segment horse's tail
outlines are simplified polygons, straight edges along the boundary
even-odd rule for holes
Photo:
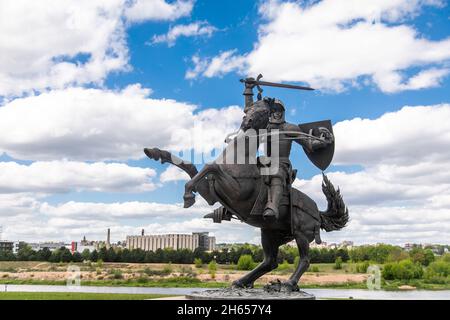
[[[324,212],[320,211],[321,225],[320,227],[328,232],[330,231],[339,230],[345,227],[349,219],[348,209],[345,204],[340,193],[339,187],[337,191],[324,173],[323,175],[322,190],[326,197],[328,202],[328,209]]]

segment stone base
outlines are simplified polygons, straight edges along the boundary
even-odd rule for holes
[[[268,292],[263,289],[245,289],[229,288],[220,289],[208,290],[201,292],[193,292],[187,296],[186,294],[186,299],[191,300],[314,300],[315,296],[307,293],[303,291],[283,292]]]

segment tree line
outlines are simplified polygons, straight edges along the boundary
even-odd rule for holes
[[[152,251],[145,251],[140,249],[102,248],[90,252],[86,249],[82,253],[76,252],[72,253],[65,246],[51,252],[47,247],[38,251],[34,251],[27,245],[22,245],[16,254],[6,251],[0,251],[0,260],[7,261],[37,261],[60,262],[75,262],[90,261],[95,262],[99,260],[106,262],[151,263],[166,263],[193,264],[195,259],[199,259],[204,263],[215,261],[220,264],[237,264],[241,256],[246,255],[251,256],[254,262],[261,262],[263,258],[263,251],[260,246],[247,244],[233,246],[219,250],[207,252],[199,248],[193,251],[187,249],[175,250],[169,248]],[[327,248],[311,248],[310,253],[311,263],[334,263],[338,259],[343,262],[351,261],[356,262],[369,261],[380,264],[408,259],[426,266],[434,260],[434,253],[429,249],[424,249],[420,247],[415,247],[409,252],[397,246],[382,244],[377,245],[356,247],[350,250],[346,248],[331,249]],[[286,262],[292,265],[298,256],[297,248],[285,245],[280,248],[278,258],[279,263]]]

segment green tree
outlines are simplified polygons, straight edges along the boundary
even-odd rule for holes
[[[52,253],[51,252],[49,248],[44,248],[40,250],[39,250],[37,254],[38,260],[41,261],[49,261]]]
[[[203,264],[202,260],[199,258],[195,258],[194,261],[195,267],[198,268],[202,268]]]
[[[86,261],[90,260],[91,256],[91,254],[89,250],[90,249],[84,249],[82,253],[81,254],[82,260]]]
[[[75,262],[82,262],[83,260],[83,259],[80,253],[78,252],[74,252],[72,256],[72,261]]]
[[[93,262],[97,262],[98,260],[98,254],[97,250],[95,250],[90,253],[90,257],[89,260]]]
[[[209,273],[212,279],[215,279],[217,268],[217,264],[215,260],[211,260],[208,265],[208,267]]]
[[[418,279],[422,278],[423,274],[423,269],[421,265],[412,261],[409,259],[404,260],[397,262],[389,263],[384,266],[382,273],[384,279],[388,280],[392,280],[396,279],[401,280]]]
[[[100,260],[107,262],[108,260],[108,255],[106,247],[103,247],[99,249],[98,254],[98,259],[102,259]]]
[[[340,256],[336,258],[335,263],[333,268],[337,270],[343,269],[342,268],[342,259]]]
[[[61,258],[61,249],[57,249],[55,250],[51,253],[51,255],[49,261],[52,262],[58,262],[62,261]]]
[[[420,263],[424,266],[428,266],[430,263],[434,261],[434,256],[433,252],[429,249],[424,249],[420,247],[415,247],[409,252],[412,261],[416,263]]]
[[[285,260],[280,264],[278,265],[277,270],[279,271],[283,271],[287,272],[292,270],[291,266],[287,260]]]
[[[73,258],[72,254],[70,250],[64,247],[63,247],[59,250],[61,250],[60,261],[63,262],[71,262]]]
[[[20,261],[26,261],[33,260],[35,252],[34,254],[34,252],[29,245],[25,244],[20,244],[19,249],[17,255],[17,260]]]
[[[424,277],[428,279],[448,279],[449,276],[450,278],[450,254],[446,254],[446,255],[435,261],[431,262],[428,266],[425,271]]]
[[[247,255],[241,255],[237,263],[237,269],[240,270],[252,270],[254,267],[255,263],[253,260],[252,256],[247,254]]]
[[[102,268],[104,264],[103,260],[101,259],[97,259],[97,264],[96,262],[97,268]]]

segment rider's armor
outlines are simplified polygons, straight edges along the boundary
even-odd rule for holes
[[[283,196],[284,191],[287,191],[287,187],[290,186],[295,178],[295,173],[292,169],[291,163],[289,159],[293,140],[312,151],[324,145],[319,141],[299,136],[298,133],[302,132],[299,126],[289,123],[285,121],[285,109],[283,103],[279,100],[275,99],[271,99],[271,114],[268,127],[267,155],[270,157],[277,155],[272,155],[273,143],[278,143],[278,168],[277,173],[268,176],[269,191],[268,192],[268,199],[263,216],[266,217],[273,217],[278,218],[280,201]],[[271,161],[272,164],[277,161]]]

